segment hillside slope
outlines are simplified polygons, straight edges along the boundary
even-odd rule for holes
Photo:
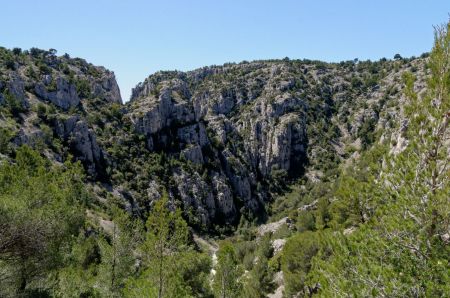
[[[26,51],[1,49],[0,56],[1,73],[0,88],[1,93],[2,153],[8,155],[18,146],[27,144],[39,150],[50,159],[60,163],[71,158],[82,161],[91,182],[100,182],[94,187],[100,204],[108,204],[108,200],[118,201],[129,211],[142,216],[148,212],[152,202],[167,190],[174,204],[181,205],[190,224],[198,228],[208,229],[215,225],[237,224],[242,214],[248,219],[267,217],[267,203],[272,202],[274,194],[283,192],[286,186],[300,178],[315,181],[331,178],[339,163],[355,157],[374,143],[381,132],[393,128],[400,109],[401,74],[406,70],[414,71],[421,79],[425,74],[424,59],[407,59],[332,63],[304,60],[269,60],[207,67],[188,72],[158,72],[133,88],[131,100],[123,105],[113,72],[94,66],[81,59],[55,55],[55,51],[32,50]],[[424,88],[420,79],[415,88]]]

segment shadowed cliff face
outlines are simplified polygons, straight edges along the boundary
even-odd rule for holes
[[[308,145],[306,131],[306,101],[301,99],[300,95],[286,92],[294,83],[288,80],[278,82],[282,77],[275,74],[286,66],[261,64],[205,69],[188,73],[182,73],[158,74],[151,77],[134,89],[131,101],[128,105],[128,114],[137,132],[145,136],[148,150],[170,152],[195,165],[209,168],[205,174],[212,182],[201,185],[201,177],[197,177],[194,181],[186,181],[187,173],[179,172],[174,176],[178,186],[178,192],[185,205],[190,205],[205,201],[205,220],[218,214],[228,221],[233,221],[241,208],[257,213],[263,206],[268,197],[263,182],[271,178],[272,171],[288,174],[300,174],[306,163],[306,150]],[[237,71],[249,72],[243,76],[232,74]],[[233,77],[230,81],[222,77],[230,73]],[[194,190],[202,189],[203,194]]]
[[[424,75],[423,59],[408,60],[330,64],[316,61],[263,61],[207,67],[189,72],[158,72],[133,88],[131,101],[123,105],[113,73],[101,67],[96,67],[79,58],[57,57],[51,52],[36,50],[25,53],[15,53],[1,48],[0,105],[2,112],[0,122],[14,135],[9,139],[15,145],[1,153],[10,154],[16,145],[27,144],[38,148],[51,159],[59,163],[71,157],[83,163],[91,180],[104,183],[94,188],[100,204],[108,204],[109,200],[120,201],[128,211],[144,216],[154,200],[159,198],[164,189],[168,191],[173,203],[182,205],[187,219],[193,225],[207,228],[214,224],[234,224],[242,214],[250,218],[264,216],[266,206],[274,193],[282,191],[289,182],[299,178],[318,180],[328,171],[335,169],[340,162],[356,157],[359,151],[371,146],[377,133],[392,126],[392,120],[399,112],[396,106],[401,97],[399,91],[402,87],[400,78],[403,71],[408,69]]]

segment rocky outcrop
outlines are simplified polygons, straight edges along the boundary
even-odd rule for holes
[[[280,229],[281,227],[285,226],[285,225],[289,227],[291,224],[291,220],[287,217],[285,217],[279,220],[280,221],[264,224],[259,226],[257,230],[257,232],[259,236],[263,236],[267,233],[274,233]]]
[[[247,124],[248,128],[250,135],[244,142],[245,146],[248,150],[249,157],[252,163],[259,171],[264,176],[269,175],[272,169],[278,169],[288,171],[294,166],[303,166],[307,144],[306,128],[305,119],[294,113],[280,114],[273,116],[264,113],[258,117],[252,117]],[[267,120],[272,118],[278,119],[275,124]]]
[[[273,169],[288,172],[296,171],[304,166],[307,147],[306,120],[302,113],[308,108],[302,99],[282,92],[292,87],[293,81],[283,81],[276,85],[276,91],[272,90],[271,84],[267,84],[267,91],[262,80],[253,79],[242,87],[230,85],[219,89],[213,87],[197,88],[188,82],[203,84],[202,80],[214,74],[227,72],[225,68],[219,70],[187,73],[173,72],[164,75],[160,73],[140,84],[134,89],[131,101],[128,105],[129,117],[133,123],[136,131],[145,136],[148,150],[171,152],[190,162],[203,166],[213,163],[219,170],[216,174],[208,173],[213,179],[213,188],[206,184],[204,188],[209,195],[216,193],[215,210],[201,202],[206,199],[197,197],[188,197],[189,192],[179,184],[196,184],[187,180],[186,175],[177,175],[178,191],[184,203],[202,213],[208,209],[207,216],[202,215],[203,220],[209,221],[214,218],[218,210],[229,219],[233,219],[242,207],[255,213],[264,205],[265,195],[257,192],[258,176],[269,179]],[[205,180],[199,176],[195,180],[199,179],[201,184]],[[197,202],[195,206],[191,205],[193,201]],[[256,92],[255,86],[261,89]]]
[[[233,194],[226,177],[220,173],[212,173],[209,181],[205,181],[198,173],[190,174],[182,170],[180,170],[174,173],[174,179],[177,186],[176,190],[177,194],[181,199],[184,205],[185,209],[192,211],[202,224],[207,225],[213,221],[224,223],[232,223],[238,214],[235,206],[233,202]]]
[[[45,100],[49,101],[58,107],[67,110],[72,107],[75,107],[79,105],[80,101],[75,85],[69,83],[63,78],[56,78],[54,84],[54,90],[50,91],[48,89],[53,79],[49,74],[44,77],[44,82],[36,84],[34,90],[37,96]]]
[[[6,87],[10,94],[22,102],[25,98],[25,93],[24,89],[25,85],[23,80],[21,77],[14,74],[15,75],[11,75],[9,82],[6,83]]]
[[[89,128],[86,122],[82,121],[79,116],[73,116],[66,119],[56,119],[53,125],[56,135],[63,140],[67,142],[75,156],[79,160],[85,165],[89,174],[94,176],[100,173],[104,161],[103,152],[98,145],[95,134]]]
[[[43,139],[44,141],[44,133],[40,130],[27,131],[24,129],[20,129],[13,140],[14,144],[18,146],[25,145],[27,145],[31,147],[36,147]]]
[[[212,218],[217,220],[220,222],[232,222],[236,217],[236,205],[234,204],[232,191],[226,179],[222,173],[213,172],[211,176],[212,193],[215,200],[215,211],[213,215],[216,215],[216,210],[220,217],[214,216]]]
[[[287,241],[286,239],[276,239],[272,241],[272,246],[274,253],[275,254],[280,253],[282,250]]]
[[[6,106],[6,99],[14,98],[24,107],[8,114],[8,121],[15,121],[13,142],[17,145],[26,144],[37,147],[39,140],[45,140],[45,153],[59,162],[70,156],[83,163],[92,182],[103,178],[111,190],[105,190],[119,200],[129,212],[144,216],[154,202],[167,192],[172,201],[181,203],[188,218],[200,226],[210,226],[217,223],[236,224],[243,213],[249,217],[260,216],[274,193],[283,190],[284,185],[300,177],[314,183],[326,177],[327,171],[349,158],[359,156],[358,152],[371,145],[375,130],[384,131],[381,140],[394,142],[393,153],[403,149],[407,145],[399,135],[392,135],[393,121],[399,113],[395,108],[401,86],[401,73],[414,66],[416,74],[423,75],[423,59],[410,60],[400,65],[400,61],[356,62],[350,61],[337,64],[305,60],[275,60],[248,62],[207,67],[188,72],[172,71],[158,72],[133,88],[130,102],[123,104],[114,73],[78,58],[58,57],[52,52],[34,50],[34,54],[22,53],[12,67],[6,68],[0,62],[0,105]],[[59,139],[54,147],[51,138]],[[6,123],[1,114],[0,123]]]
[[[115,103],[122,104],[122,100],[119,87],[116,80],[114,73],[102,67],[99,67],[100,73],[101,73],[101,77],[92,82],[92,96],[98,98],[102,98],[106,101],[110,103]]]
[[[28,108],[29,104],[26,99],[25,88],[25,84],[24,80],[20,76],[15,73],[10,73],[8,79],[0,85],[0,91],[5,92],[0,97],[0,103],[4,103],[7,95],[9,96],[18,102],[22,108]]]

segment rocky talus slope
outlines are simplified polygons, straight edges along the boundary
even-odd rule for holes
[[[235,224],[243,214],[246,218],[264,217],[273,193],[282,192],[286,184],[300,178],[317,181],[330,176],[339,163],[358,156],[358,152],[369,147],[383,131],[393,128],[394,118],[398,116],[402,71],[410,70],[422,77],[426,74],[424,59],[410,59],[331,63],[305,60],[270,60],[206,67],[188,72],[159,72],[150,76],[132,90],[131,100],[123,104],[114,74],[102,67],[94,66],[81,59],[55,55],[54,51],[31,50],[27,51],[0,49],[0,117],[1,131],[0,152],[4,158],[13,153],[16,146],[27,144],[42,151],[49,159],[60,163],[68,159],[81,160],[100,205],[114,200],[135,214],[145,215],[154,201],[166,190],[174,203],[181,205],[191,225],[207,229],[216,224]],[[401,147],[401,139],[391,141]],[[422,88],[419,80],[416,88]]]

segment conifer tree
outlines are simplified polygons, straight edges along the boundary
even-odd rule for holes
[[[113,225],[109,243],[104,238],[99,241],[101,255],[100,274],[102,276],[99,288],[103,288],[108,296],[119,296],[120,290],[124,285],[125,279],[135,271],[134,267],[135,263],[135,258],[133,254],[140,240],[139,234],[143,232],[138,222],[132,219],[122,210],[113,207]]]
[[[313,283],[319,280],[322,287],[320,294],[324,296],[334,295],[343,296],[347,295],[405,297],[441,297],[450,292],[450,280],[448,268],[450,252],[449,240],[450,220],[450,125],[450,24],[436,28],[434,47],[427,62],[429,73],[426,92],[419,94],[414,90],[415,78],[411,73],[404,73],[404,93],[407,100],[404,110],[404,114],[407,120],[403,134],[407,141],[407,146],[400,152],[393,151],[385,155],[382,167],[376,168],[379,172],[376,178],[371,181],[371,191],[365,194],[373,205],[373,214],[352,233],[347,235],[335,234],[327,238],[325,246],[312,261],[313,269],[305,282]],[[349,198],[357,194],[348,191]]]
[[[225,241],[220,247],[217,253],[218,262],[216,268],[216,272],[214,277],[213,286],[214,292],[216,297],[223,298],[229,298],[238,297],[242,290],[242,285],[240,279],[242,271],[238,263],[235,250],[233,246],[230,242]]]
[[[181,215],[181,210],[177,207],[173,212],[170,209],[167,193],[164,193],[161,199],[155,202],[146,224],[147,231],[146,238],[141,248],[142,253],[146,268],[145,272],[136,280],[130,281],[127,288],[126,295],[132,297],[137,297],[142,293],[150,297],[183,297],[187,295],[188,291],[187,287],[182,277],[182,271],[178,269],[179,259],[183,257],[183,252],[188,250],[188,229],[187,224]]]

